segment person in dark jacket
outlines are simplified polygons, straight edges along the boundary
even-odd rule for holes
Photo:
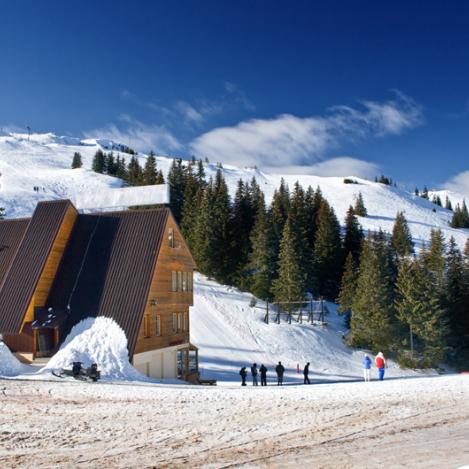
[[[258,386],[258,381],[257,377],[258,373],[257,365],[255,362],[251,367],[252,381],[253,379],[253,386]]]
[[[246,386],[246,380],[247,374],[246,367],[242,367],[239,373],[241,377],[242,381],[242,386]]]
[[[285,369],[281,363],[280,360],[278,364],[275,369],[275,370],[277,374],[277,384],[280,386],[284,385],[283,384],[283,377]]]
[[[261,386],[267,386],[267,368],[266,368],[263,363],[259,369],[259,370],[261,378]]]
[[[310,362],[308,362],[305,366],[303,371],[304,379],[304,384],[310,384],[309,375],[309,370]]]

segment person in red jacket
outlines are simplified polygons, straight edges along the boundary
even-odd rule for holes
[[[379,352],[375,358],[375,363],[378,369],[379,377],[379,381],[383,381],[385,372],[386,362],[384,356],[382,352]]]

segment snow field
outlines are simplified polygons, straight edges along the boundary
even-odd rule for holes
[[[243,365],[249,370],[251,363],[264,364],[268,369],[268,381],[276,383],[275,367],[279,360],[286,367],[285,381],[298,384],[303,381],[302,371],[305,364],[310,361],[310,378],[313,383],[328,381],[342,381],[362,379],[362,359],[365,352],[345,347],[341,336],[345,331],[343,318],[336,313],[336,305],[327,302],[327,307],[330,312],[326,317],[327,327],[294,322],[290,325],[282,320],[281,324],[272,323],[266,324],[263,320],[265,311],[263,302],[259,302],[253,309],[249,306],[252,295],[240,291],[232,287],[222,286],[198,273],[194,275],[194,306],[190,309],[191,341],[199,347],[200,369],[203,378],[216,379],[222,382],[240,382],[239,370]],[[417,376],[425,373],[411,370],[402,370],[389,359],[386,377]],[[372,368],[372,379],[376,378],[377,369]],[[297,362],[300,366],[300,375],[296,371]],[[251,378],[248,372],[248,384]]]
[[[405,378],[405,387],[402,380],[365,383],[344,383],[310,386],[223,388],[159,385],[154,386],[95,384],[72,382],[51,383],[41,382],[34,383],[6,381],[1,384],[5,399],[0,399],[0,456],[3,467],[97,467],[107,468],[150,467],[226,467],[232,465],[251,467],[420,467],[425,468],[458,467],[468,463],[468,455],[465,449],[469,427],[469,377],[460,375],[428,378]]]

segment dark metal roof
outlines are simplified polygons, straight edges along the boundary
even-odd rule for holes
[[[67,210],[71,203],[67,200],[39,202],[25,232],[0,291],[0,332],[5,333],[19,333],[24,317],[57,234]]]
[[[164,230],[169,214],[168,209],[117,212],[83,215],[79,215],[70,240],[63,257],[46,306],[58,310],[66,310],[70,305],[70,313],[61,334],[62,338],[66,337],[71,328],[81,320],[87,317],[105,316],[114,319],[123,329],[128,339],[129,355],[133,355],[158,255],[164,234]]]
[[[13,219],[9,220],[1,220],[0,223],[0,289],[20,244],[29,223],[31,219]]]

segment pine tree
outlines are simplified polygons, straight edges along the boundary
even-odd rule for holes
[[[394,224],[392,233],[391,244],[395,259],[400,260],[405,257],[410,256],[414,251],[412,238],[410,230],[403,212],[398,212]]]
[[[356,200],[354,208],[355,215],[362,217],[366,217],[367,215],[367,211],[365,206],[364,203],[362,195],[360,191],[359,193]]]
[[[165,183],[165,179],[162,170],[158,170],[156,177],[155,184],[163,184]]]
[[[117,168],[116,163],[113,152],[109,152],[111,153],[105,154],[105,167],[104,172],[109,175],[114,177],[117,173]]]
[[[430,242],[427,250],[423,251],[422,256],[423,261],[426,268],[434,278],[436,286],[441,294],[443,289],[445,273],[445,254],[446,248],[443,235],[441,229],[431,229]]]
[[[305,192],[297,180],[294,186],[290,201],[290,205],[289,216],[291,224],[291,228],[294,239],[295,247],[301,270],[304,275],[305,279],[309,280],[312,276],[312,264],[313,252],[309,249],[309,245],[307,237],[307,229],[308,217],[305,196]],[[305,285],[311,290],[312,285],[310,284]]]
[[[469,294],[464,262],[463,257],[460,252],[453,237],[451,236],[448,247],[448,252],[446,258],[447,269],[446,276],[446,282],[444,290],[445,294],[445,307],[447,308],[450,328],[450,345],[457,349],[464,348],[469,330],[469,323],[468,298]]]
[[[128,179],[127,177],[128,183],[132,186],[139,186],[142,181],[142,169],[138,160],[137,156],[132,155],[127,169],[128,175]]]
[[[184,203],[185,181],[186,172],[181,159],[173,159],[173,160],[167,179],[170,186],[170,207],[173,215],[177,223],[180,223],[182,215],[182,210]]]
[[[92,166],[92,170],[97,173],[104,173],[105,167],[105,156],[102,150],[98,149],[95,154],[93,159]]]
[[[211,226],[213,233],[213,242],[211,247],[214,258],[212,274],[218,280],[224,284],[232,280],[233,268],[231,255],[232,249],[231,226],[231,204],[227,186],[221,168],[218,167],[213,187],[213,212],[212,216],[215,221]]]
[[[283,233],[283,229],[289,213],[290,207],[290,196],[288,187],[282,177],[279,188],[275,190],[270,208],[274,231],[274,233],[279,243]]]
[[[423,359],[421,365],[426,366],[435,366],[443,359],[446,345],[445,335],[447,331],[443,308],[433,286],[432,277],[419,260],[404,259],[400,266],[396,287],[396,294],[395,305],[398,320],[406,327],[404,343],[408,348],[412,343],[414,349]],[[411,358],[415,360],[415,356]]]
[[[5,209],[4,207],[0,207],[0,220],[6,219],[5,218]]]
[[[449,195],[446,195],[445,204],[445,209],[452,211],[452,205],[450,200],[448,196]]]
[[[249,257],[249,267],[252,272],[252,276],[250,284],[250,291],[257,297],[266,300],[272,299],[271,291],[272,285],[272,281],[275,271],[275,260],[272,250],[272,238],[271,225],[268,221],[265,207],[265,203],[259,203],[254,226],[252,230],[250,239],[252,247]]]
[[[424,186],[424,188],[421,194],[421,197],[427,200],[429,199],[428,189],[427,186]]]
[[[151,151],[148,156],[145,164],[142,176],[142,185],[155,185],[157,182],[157,175],[158,177],[157,168],[155,154]]]
[[[81,168],[83,165],[82,161],[82,157],[80,153],[79,152],[75,152],[73,156],[72,165],[71,164],[72,169],[74,169]]]
[[[234,275],[239,281],[242,277],[248,261],[248,257],[251,250],[250,234],[254,223],[254,215],[249,186],[239,179],[233,205],[232,228],[232,238],[233,242],[232,261],[234,268]],[[238,286],[242,287],[241,283],[237,283]]]
[[[210,179],[209,183],[203,191],[200,208],[197,214],[192,238],[193,242],[192,252],[199,270],[204,274],[208,276],[213,276],[215,260],[214,258],[215,254],[212,248],[214,241],[214,232],[213,227],[215,220],[213,210],[214,199],[213,190],[213,181]]]
[[[340,226],[333,210],[328,203],[324,200],[320,209],[318,217],[318,226],[313,254],[313,260],[315,292],[322,296],[332,300],[336,298],[338,293],[342,271],[343,255],[340,234]]]
[[[190,247],[192,248],[194,239],[193,240],[196,222],[202,199],[203,189],[193,171],[193,164],[189,163],[187,170],[185,189],[183,200],[184,200],[183,205],[181,219],[181,230]]]
[[[337,311],[342,314],[352,312],[352,305],[357,283],[354,259],[351,251],[349,251],[346,259],[344,271],[341,282],[341,286],[339,294],[336,301],[339,305]]]
[[[363,231],[359,223],[352,206],[350,206],[347,212],[345,220],[345,235],[343,241],[343,249],[345,254],[351,253],[353,257],[354,262],[358,264],[361,247],[361,244],[364,238]]]
[[[120,158],[120,155],[118,155],[116,161],[116,176],[121,179],[125,181],[129,180],[128,179],[128,175],[126,162],[125,157]]]
[[[304,276],[302,272],[297,254],[295,250],[295,240],[292,232],[290,219],[288,218],[285,224],[280,245],[280,251],[278,263],[278,278],[273,281],[273,291],[276,302],[286,302],[301,301],[304,296]],[[286,309],[290,312],[295,306],[289,305]]]
[[[351,332],[351,345],[372,348],[375,352],[388,350],[393,341],[391,322],[392,318],[392,292],[389,268],[387,257],[383,253],[378,241],[369,235],[362,245],[359,271],[355,293],[352,303]]]

